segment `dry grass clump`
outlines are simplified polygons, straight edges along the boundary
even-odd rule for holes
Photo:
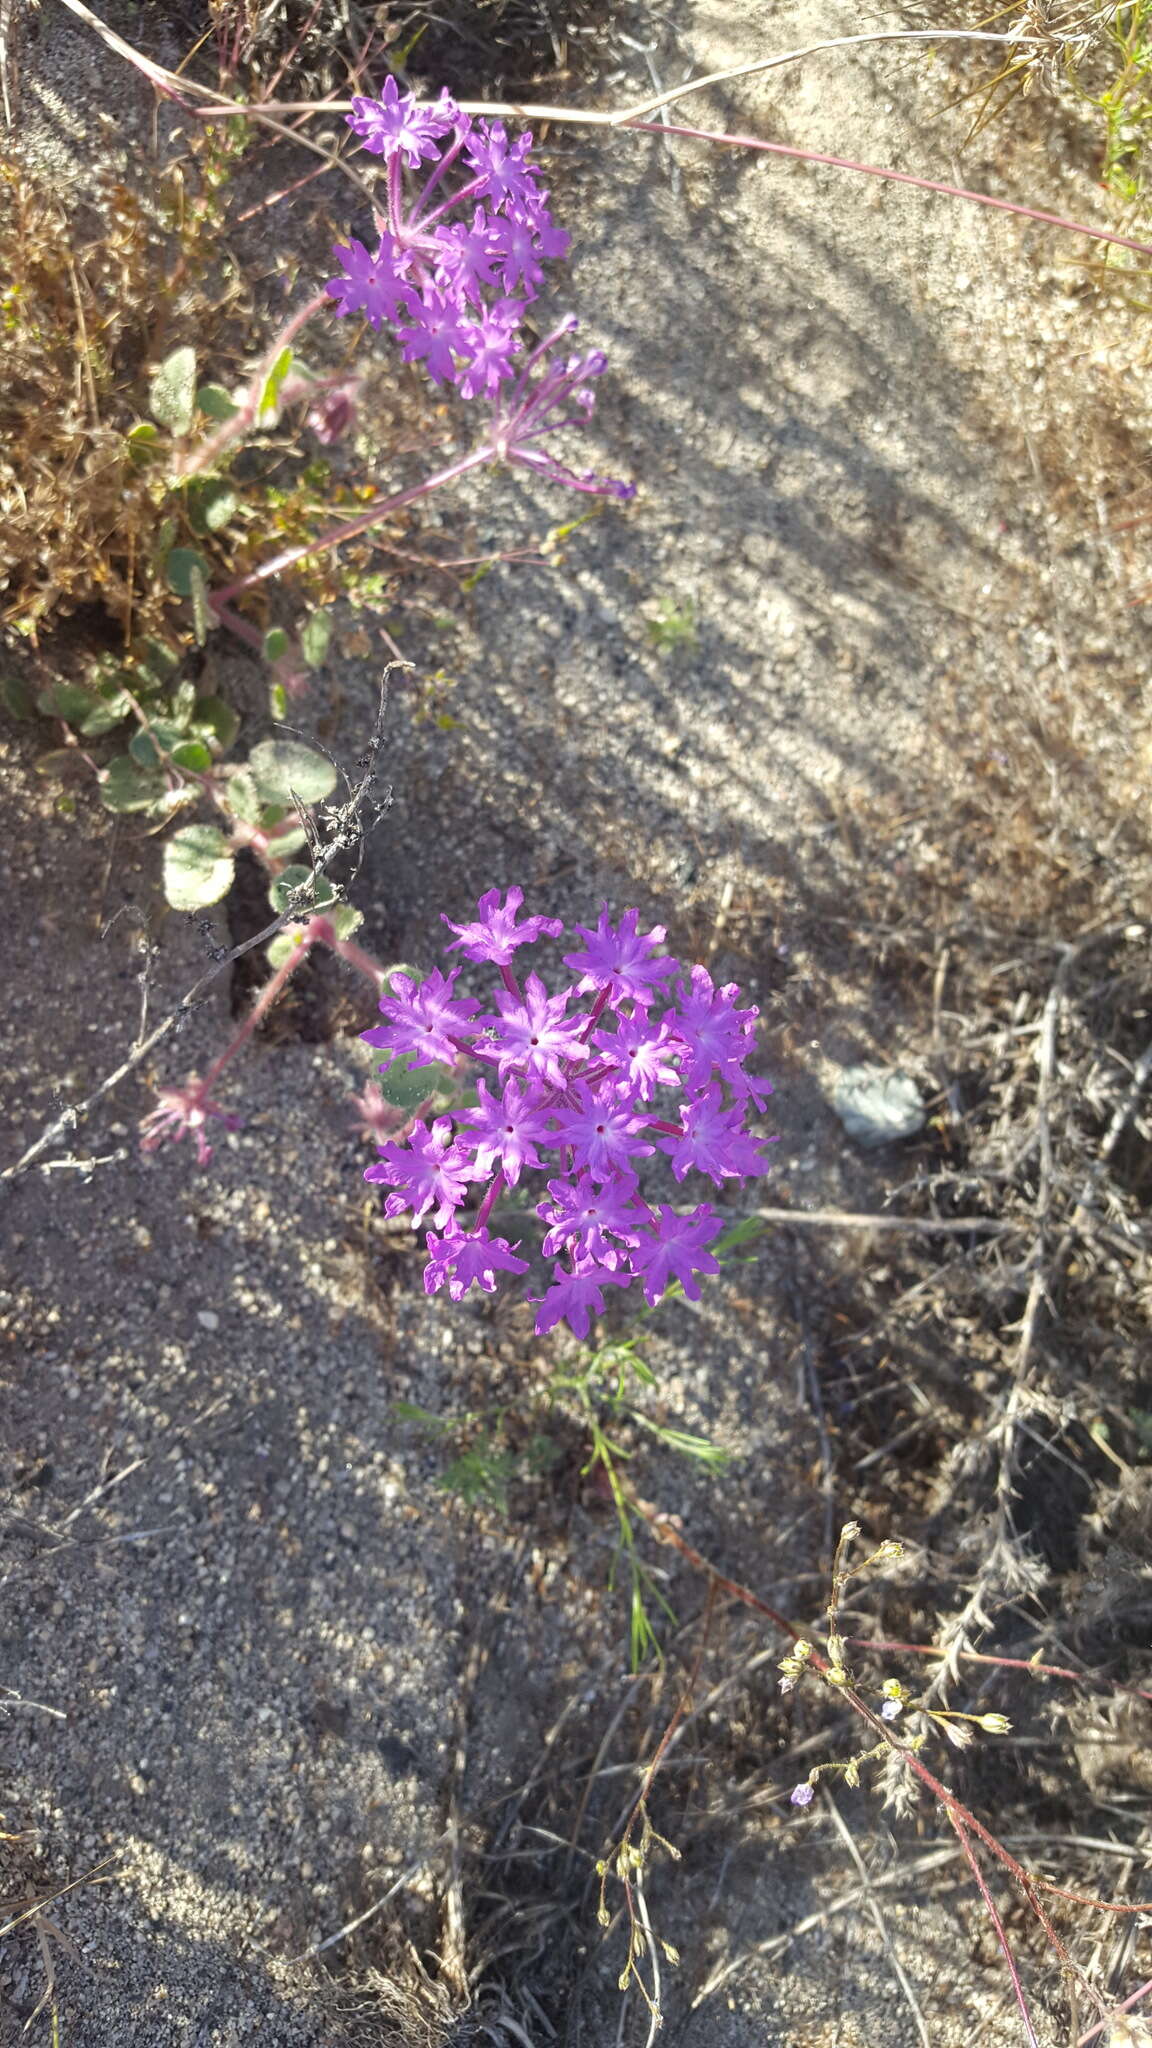
[[[213,130],[196,139],[191,160],[168,165],[153,204],[120,182],[97,183],[90,201],[74,220],[37,173],[14,160],[0,163],[0,224],[8,275],[0,306],[0,620],[32,640],[47,622],[83,602],[97,602],[125,635],[156,629],[166,597],[153,550],[160,515],[154,482],[130,433],[147,415],[147,370],[190,331],[209,348],[219,342],[244,293],[224,248],[225,186],[239,140]]]

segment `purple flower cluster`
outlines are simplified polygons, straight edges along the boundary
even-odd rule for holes
[[[466,399],[483,397],[495,402],[492,458],[523,466],[585,492],[631,498],[634,485],[573,470],[538,444],[561,427],[586,426],[595,404],[589,384],[606,366],[599,350],[551,360],[553,347],[576,328],[575,318],[564,319],[532,352],[524,355],[520,324],[543,279],[542,263],[565,256],[570,237],[554,224],[535,168],[530,162],[531,132],[511,142],[501,121],[471,120],[444,91],[432,106],[423,106],[387,79],[379,101],[357,96],[347,119],[366,150],[385,159],[386,214],[376,214],[377,244],[371,249],[354,238],[333,248],[342,270],[326,287],[340,315],[361,312],[376,330],[389,321],[397,332],[405,362],[422,362],[434,384],[456,384]],[[405,192],[405,172],[430,168],[415,198]]]
[[[457,383],[465,397],[492,396],[512,374],[522,318],[542,282],[542,262],[566,255],[570,237],[553,223],[535,168],[529,163],[530,132],[511,143],[501,121],[470,120],[445,92],[433,106],[421,106],[389,77],[378,100],[356,97],[347,120],[367,151],[385,158],[387,213],[377,218],[379,242],[373,251],[354,239],[334,248],[343,272],[327,286],[343,313],[361,311],[376,329],[386,320],[398,329],[405,361],[422,361],[435,384]],[[403,169],[416,170],[432,166],[417,196],[407,205]],[[463,176],[450,190],[448,173]]]
[[[432,972],[421,984],[397,973],[379,1008],[388,1021],[362,1036],[410,1069],[437,1063],[481,1068],[475,1107],[415,1124],[405,1142],[386,1142],[364,1178],[386,1186],[385,1213],[429,1220],[425,1290],[461,1299],[475,1284],[492,1293],[498,1272],[525,1273],[519,1247],[489,1233],[488,1220],[501,1193],[531,1171],[550,1176],[536,1212],[546,1226],[542,1250],[554,1263],[552,1284],[538,1303],[538,1335],[565,1319],[580,1339],[604,1306],[604,1289],[639,1283],[650,1306],[678,1279],[689,1299],[699,1299],[697,1276],[719,1270],[709,1246],[725,1226],[707,1202],[684,1215],[665,1203],[649,1205],[639,1192],[639,1163],[659,1151],[667,1156],[677,1181],[699,1169],[714,1183],[765,1173],[769,1162],[745,1124],[750,1110],[762,1111],[771,1088],[745,1071],[755,1044],[755,1008],[741,1009],[735,984],[717,988],[703,965],[688,969],[657,951],[665,928],[640,933],[634,908],[612,926],[605,905],[595,928],[574,927],[582,945],[563,956],[575,979],[554,996],[533,971],[520,983],[511,964],[520,946],[564,932],[560,920],[519,916],[524,893],[515,888],[482,896],[475,921],[448,925],[457,935],[448,948],[497,969],[501,982],[492,1013],[454,991],[459,969]],[[474,1215],[463,1214],[472,1187],[488,1182]]]

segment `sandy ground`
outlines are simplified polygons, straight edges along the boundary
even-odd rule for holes
[[[409,1239],[380,1232],[345,1100],[370,1071],[350,998],[347,1031],[324,1043],[259,1043],[235,1072],[230,1100],[246,1117],[204,1174],[175,1152],[141,1160],[131,1137],[148,1095],[133,1083],[94,1117],[83,1145],[129,1155],[86,1180],[71,1170],[29,1175],[4,1205],[4,1682],[23,1698],[4,1725],[6,1826],[37,1831],[13,1887],[110,1866],[56,1908],[49,1943],[65,2048],[305,2047],[393,2038],[378,1974],[412,1987],[418,1950],[459,2010],[457,1907],[474,1929],[511,1871],[485,1854],[540,1846],[498,1827],[511,1796],[559,1759],[579,1857],[599,1855],[660,1705],[629,1690],[622,1599],[608,1587],[613,1523],[571,1471],[498,1514],[446,1501],[438,1449],[395,1420],[396,1399],[457,1413],[522,1372],[538,1386],[557,1350],[532,1346],[523,1308],[425,1301]],[[895,791],[924,762],[942,695],[1031,688],[1086,661],[1146,659],[1141,623],[1102,624],[1108,563],[1093,544],[1062,554],[1038,447],[1077,454],[1082,426],[1043,363],[1076,354],[1084,313],[1040,235],[927,195],[696,145],[586,136],[556,174],[576,243],[563,294],[611,357],[597,423],[604,468],[638,477],[640,499],[582,528],[556,571],[507,567],[482,582],[442,648],[413,620],[413,652],[455,676],[448,733],[395,693],[385,749],[394,796],[356,891],[379,956],[433,964],[442,908],[459,917],[482,888],[522,881],[536,909],[583,922],[603,896],[665,920],[672,945],[739,979],[765,1012],[779,1200],[870,1206],[902,1175],[901,1161],[852,1151],[824,1099],[838,1062],[908,1052],[916,1026],[881,988],[849,986],[817,1017],[803,996],[814,909],[805,876],[855,793]],[[656,1921],[684,1956],[666,1975],[667,2040],[691,2048],[887,2048],[1013,2037],[1002,1990],[952,1893],[892,1892],[887,1929],[924,2017],[917,2019],[863,1905],[830,1919],[777,1960],[762,1946],[858,1882],[829,1822],[790,1816],[785,1758],[775,1800],[694,1831],[687,1861],[653,1878]],[[732,1449],[732,1467],[710,1486],[666,1456],[644,1457],[642,1488],[679,1513],[719,1565],[800,1613],[820,1610],[825,1509],[811,1482],[819,1444],[783,1304],[798,1280],[792,1248],[774,1243],[700,1306],[666,1313],[651,1344],[663,1415]],[[56,1107],[112,1066],[136,1027],[136,936],[125,902],[156,912],[157,846],[89,812],[62,834],[20,739],[6,753],[7,1000],[0,1030],[13,1155]],[[960,129],[944,67],[922,54],[876,46],[700,96],[690,118],[948,176]],[[600,1948],[594,1890],[568,1877],[539,1939],[482,1977],[492,2041],[643,2042],[648,2020],[634,1997],[620,2020],[618,1944]],[[698,3],[621,10],[665,80],[860,27],[857,9]],[[63,87],[89,66],[106,107],[134,119],[122,69],[49,4],[23,82],[36,145],[69,165]],[[551,490],[501,478],[441,509],[460,538],[508,546],[580,510]],[[334,661],[322,710],[327,741],[353,760],[372,725],[376,664]],[[185,990],[219,936],[206,921],[166,918],[152,996],[155,1013]],[[40,1949],[22,1933],[7,1953],[0,2040],[15,2042],[44,1985]],[[1094,206],[1091,152],[1073,130],[1039,197],[1068,212]],[[209,1062],[229,1021],[221,984],[155,1078]],[[693,643],[662,649],[649,624],[663,600],[693,608]],[[407,1877],[354,1947],[301,1958]],[[855,1821],[876,1873],[902,1851],[871,1804]],[[578,1827],[579,1781],[598,1757],[619,1770]],[[765,1646],[726,1620],[709,1671]],[[667,1591],[686,1622],[700,1611],[702,1588],[673,1571]],[[964,179],[996,190],[992,145],[964,159]],[[547,1899],[553,1866],[530,1862],[529,1899]]]

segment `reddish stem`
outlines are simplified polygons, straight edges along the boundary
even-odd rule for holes
[[[1152,1701],[1152,1691],[1101,1678],[1066,1667],[1058,1667],[1035,1661],[964,1650],[958,1653],[962,1660],[1000,1668],[1013,1669],[1040,1675],[1063,1678],[1082,1684],[1127,1694]],[[939,1647],[897,1641],[848,1638],[850,1646],[866,1648],[882,1653],[899,1653],[943,1659],[949,1653]]]
[[[1152,245],[1039,209],[982,194],[948,182],[934,180],[797,146],[673,124],[636,121],[620,125],[662,136],[675,135],[818,163],[960,199],[1125,248],[1152,258]]]

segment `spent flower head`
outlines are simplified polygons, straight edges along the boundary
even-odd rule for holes
[[[564,933],[559,919],[522,915],[522,890],[482,895],[474,920],[443,919],[457,936],[449,946],[500,975],[491,1013],[454,993],[458,973],[435,970],[421,983],[397,973],[380,1005],[387,1022],[362,1036],[409,1067],[442,1061],[459,1072],[480,1070],[472,1106],[414,1125],[404,1141],[388,1140],[365,1177],[384,1186],[386,1213],[432,1219],[424,1286],[459,1300],[474,1286],[493,1292],[499,1274],[527,1272],[520,1245],[488,1232],[501,1192],[540,1172],[547,1182],[535,1205],[551,1282],[536,1302],[538,1334],[563,1321],[582,1339],[605,1306],[605,1292],[637,1284],[651,1307],[677,1282],[691,1301],[699,1298],[699,1279],[720,1269],[713,1247],[725,1221],[706,1201],[683,1213],[666,1202],[646,1200],[639,1177],[658,1149],[669,1153],[676,1179],[699,1167],[715,1181],[761,1175],[769,1162],[747,1123],[767,1085],[753,1081],[743,1063],[754,1048],[755,1009],[735,1010],[736,989],[715,992],[661,951],[663,927],[641,933],[635,909],[613,924],[604,905],[596,928],[575,927],[584,946],[563,956],[576,980],[552,993],[534,970],[521,983],[511,964],[522,946]]]

